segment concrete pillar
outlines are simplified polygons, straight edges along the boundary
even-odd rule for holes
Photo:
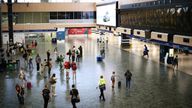
[[[13,18],[12,5],[12,0],[8,0],[8,4],[7,2],[8,8],[8,21],[9,29],[8,27],[9,35],[9,44],[13,44],[14,40],[13,39]]]
[[[1,8],[2,4],[2,0],[0,0],[0,50],[2,47],[3,42],[2,39],[2,13]]]

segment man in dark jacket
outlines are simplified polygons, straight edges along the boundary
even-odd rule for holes
[[[124,74],[126,79],[126,88],[130,88],[130,86],[132,74],[128,69],[127,72]]]
[[[50,97],[50,90],[49,90],[47,85],[45,85],[45,87],[42,91],[42,93],[44,101],[44,108],[47,108]]]
[[[71,97],[71,101],[73,108],[78,108],[76,106],[77,100],[80,101],[79,94],[78,90],[76,89],[74,83],[72,86],[72,90],[70,92]]]

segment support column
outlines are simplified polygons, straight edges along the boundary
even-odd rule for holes
[[[2,13],[1,9],[2,5],[2,0],[0,0],[0,50],[2,47],[3,42],[2,39]]]
[[[9,44],[12,45],[14,41],[13,40],[13,18],[12,5],[12,0],[8,0],[8,5],[7,3],[8,7],[8,23],[9,29],[8,27],[9,33]]]

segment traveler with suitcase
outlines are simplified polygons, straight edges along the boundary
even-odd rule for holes
[[[106,91],[106,82],[102,75],[101,74],[99,81],[99,85],[100,93],[100,97],[99,95],[100,101],[102,97],[104,102],[105,101],[104,92],[105,89]]]

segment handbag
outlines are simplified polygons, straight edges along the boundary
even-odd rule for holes
[[[78,96],[74,99],[76,103],[79,103],[80,101],[80,97]]]
[[[73,92],[72,90],[72,93],[73,97],[72,95],[72,100],[76,102],[74,103],[79,103],[80,102],[80,98],[78,94],[78,96],[73,95]]]

